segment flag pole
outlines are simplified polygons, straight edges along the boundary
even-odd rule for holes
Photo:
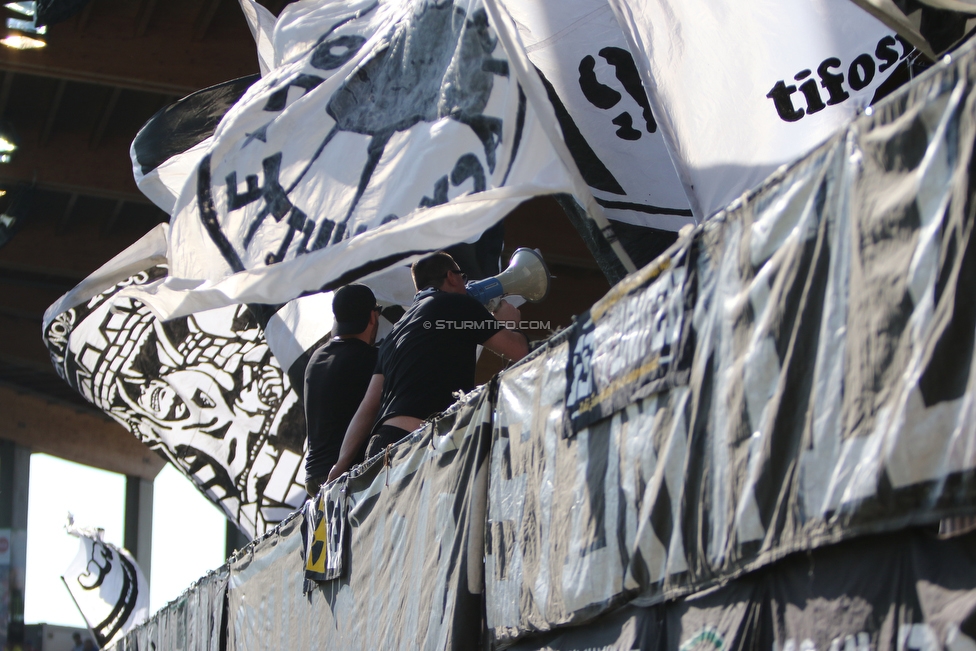
[[[85,623],[87,628],[91,635],[96,646],[100,649],[102,648],[97,635],[88,620],[70,589],[63,575],[60,577],[71,599]]]

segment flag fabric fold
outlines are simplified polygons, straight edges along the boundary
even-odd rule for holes
[[[121,295],[122,290],[163,279],[168,274],[164,224],[130,247],[49,308],[43,324],[43,336],[56,372],[86,399],[176,466],[244,532],[252,537],[265,532],[305,500],[303,466],[305,433],[303,409],[286,373],[272,353],[259,320],[245,305],[231,305],[162,323],[143,303]]]
[[[691,210],[650,107],[647,95],[625,37],[606,0],[565,0],[557,4],[536,0],[503,0],[502,4],[511,17],[527,56],[543,81],[561,128],[562,136],[587,184],[609,219],[635,225],[673,231],[693,222]]]

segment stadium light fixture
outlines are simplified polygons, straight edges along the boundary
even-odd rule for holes
[[[0,125],[0,163],[7,163],[11,162],[13,155],[19,147],[19,138],[13,129],[9,124],[4,123]]]
[[[16,30],[29,34],[40,35],[46,35],[47,31],[47,26],[36,26],[33,20],[26,20],[14,18],[7,18],[7,29]]]
[[[6,3],[5,6],[8,10],[33,19],[36,15],[36,1],[30,1],[28,2],[14,2]]]
[[[2,39],[0,39],[0,43],[13,49],[24,50],[41,48],[46,47],[46,42],[42,40],[33,38],[19,34],[9,34]]]
[[[13,49],[23,50],[44,48],[46,44],[44,37],[47,32],[47,26],[37,26],[37,2],[11,2],[4,5],[7,10],[22,17],[8,17],[6,21],[7,33],[0,41],[4,45]]]

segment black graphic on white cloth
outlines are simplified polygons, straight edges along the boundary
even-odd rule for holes
[[[874,54],[861,53],[848,64],[835,57],[827,57],[816,68],[816,77],[812,74],[811,69],[804,69],[795,74],[793,78],[800,86],[789,84],[783,80],[777,81],[766,97],[772,100],[778,117],[785,122],[794,122],[832,106],[843,103],[851,97],[845,85],[855,92],[860,91],[869,86],[877,74],[884,73],[898,61],[907,57],[913,50],[912,46],[900,36],[886,35],[878,41]],[[799,90],[805,104],[794,105],[792,96]],[[827,98],[821,96],[820,87],[826,90]],[[901,49],[900,54],[895,48],[896,43]],[[845,65],[847,74],[845,82]]]
[[[606,47],[599,50],[599,55],[614,67],[616,77],[628,93],[642,108],[642,116],[648,133],[656,133],[657,123],[653,116],[648,99],[640,79],[636,65],[629,51],[617,47]],[[619,92],[599,81],[595,73],[595,59],[588,55],[579,62],[579,85],[586,99],[600,109],[608,110],[616,106],[622,97]],[[617,137],[626,140],[639,140],[642,134],[640,130],[634,128],[634,119],[629,112],[624,111],[613,117],[612,122],[619,127],[616,133]]]
[[[384,37],[383,44],[365,58],[324,103],[324,111],[335,121],[313,153],[289,168],[288,150],[269,146],[270,153],[261,159],[261,175],[232,171],[217,179],[210,154],[201,159],[197,174],[197,202],[202,223],[234,273],[248,267],[243,258],[257,256],[267,265],[335,244],[365,232],[371,225],[362,220],[351,229],[358,204],[370,186],[390,139],[422,122],[431,123],[446,118],[467,126],[482,145],[482,152],[461,153],[454,161],[424,160],[415,164],[445,166],[445,174],[413,204],[399,207],[400,214],[372,215],[369,222],[378,227],[414,210],[447,203],[449,187],[469,187],[472,194],[486,190],[488,175],[494,173],[503,139],[503,117],[486,113],[496,77],[508,78],[508,61],[495,55],[503,52],[482,8],[467,13],[450,2],[436,3],[420,0]],[[330,145],[340,133],[355,133],[369,138],[355,193],[347,205],[335,207],[336,212],[309,217],[312,210],[297,206],[292,193],[304,184],[317,182],[310,170],[321,157],[330,157]],[[331,26],[306,55],[306,71],[273,81],[261,110],[278,114],[318,87],[334,71],[353,58],[367,41],[367,35],[335,32],[352,21],[352,16]],[[224,192],[228,214],[260,201],[264,205],[246,220],[239,242],[225,230],[221,204],[214,199]],[[519,107],[514,128],[508,133],[509,161],[502,185],[515,158],[525,115],[525,102],[519,87]],[[244,135],[241,149],[264,145],[276,117]],[[259,236],[268,217],[285,224],[270,244]],[[258,252],[249,250],[258,239],[269,249]],[[357,19],[370,13],[377,5],[357,14]],[[425,44],[419,54],[417,43]]]
[[[121,572],[121,587],[117,600],[109,614],[100,622],[91,624],[100,647],[104,647],[123,627],[128,621],[137,604],[139,591],[136,568],[130,560],[110,546],[98,540],[92,540],[86,574],[77,576],[77,583],[85,591],[98,590],[112,571]]]
[[[628,193],[589,143],[552,83],[541,70],[536,69],[556,116],[564,140],[585,182],[593,189],[627,198]],[[634,211],[646,214],[692,217],[691,209],[646,204],[636,201],[610,200],[596,195],[597,202],[606,209]],[[615,106],[621,96],[617,91],[586,75],[581,72],[580,85],[582,90],[592,104],[599,108]],[[638,242],[632,247],[627,245],[630,238],[623,232],[617,232],[618,236],[635,259],[640,257],[637,253],[645,246]],[[643,115],[648,120],[647,130],[650,134],[656,132],[656,122],[648,110]],[[648,101],[641,85],[640,94],[635,96],[643,97],[642,107]],[[628,117],[619,119],[633,121],[629,113],[623,112]],[[623,51],[609,46],[600,51],[615,50]],[[584,59],[580,68],[589,68]],[[628,92],[632,92],[632,86],[627,86]],[[617,70],[623,69],[628,66],[621,65]]]
[[[295,476],[303,456],[304,420],[287,378],[275,360],[253,315],[243,306],[235,306],[162,323],[141,303],[114,296],[124,285],[145,283],[166,276],[166,267],[155,267],[54,318],[44,335],[55,367],[67,382],[153,449],[159,450],[248,533],[260,533],[300,504]]]

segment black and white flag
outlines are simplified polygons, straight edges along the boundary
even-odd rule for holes
[[[501,0],[511,16],[527,56],[542,78],[560,124],[563,137],[577,167],[609,219],[634,225],[674,231],[693,221],[690,205],[676,173],[624,34],[606,0],[565,0],[555,3],[538,0]]]
[[[753,0],[732,5],[714,0],[698,0],[676,3],[659,0],[608,0],[625,32],[649,94],[650,102],[696,216],[703,220],[759,184],[782,164],[791,163],[821,144],[871,102],[877,90],[913,48],[895,35],[894,31],[848,0],[804,0],[785,4],[776,0]]]
[[[532,102],[510,65],[510,56],[482,0],[435,2],[431,0],[350,1],[291,4],[282,11],[273,30],[274,68],[252,85],[225,115],[214,132],[191,156],[198,158],[175,203],[169,245],[170,278],[132,292],[164,319],[235,303],[281,304],[303,293],[341,285],[460,242],[472,242],[524,200],[542,194],[571,193],[587,208],[594,199],[570,159],[558,153],[551,139],[555,118],[549,105]]]
[[[259,321],[245,305],[234,305],[162,322],[143,304],[121,295],[121,290],[166,278],[165,237],[167,225],[160,226],[100,269],[47,310],[42,333],[56,371],[80,394],[174,464],[243,531],[252,537],[264,532],[304,502],[305,415],[286,373],[272,353]]]
[[[67,532],[79,538],[79,551],[62,576],[68,589],[95,636],[101,649],[146,620],[149,614],[149,586],[141,570],[129,552],[103,540],[101,530],[87,530],[68,525]]]
[[[667,255],[621,282],[543,352],[501,375],[495,412],[486,547],[488,622],[500,647],[519,635],[579,622],[627,602],[658,603],[705,590],[790,555],[862,536],[927,525],[933,534],[945,518],[969,519],[976,503],[976,309],[976,241],[974,206],[976,43],[970,43],[953,57],[850,124],[808,157],[682,239]]]

